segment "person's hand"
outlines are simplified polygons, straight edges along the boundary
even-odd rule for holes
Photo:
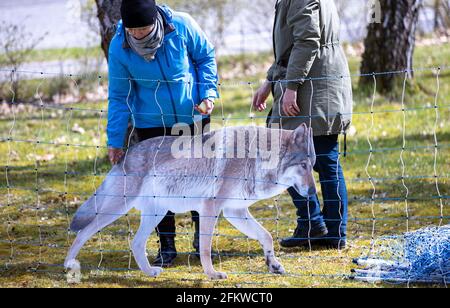
[[[271,92],[271,82],[267,81],[258,89],[253,98],[253,106],[254,110],[261,112],[265,110],[266,110],[267,106],[266,101],[269,96]]]
[[[109,159],[112,165],[116,165],[123,157],[125,153],[124,152],[122,149],[110,148],[109,147],[108,152]]]
[[[195,105],[194,108],[197,111],[201,114],[204,115],[211,115],[214,109],[214,101],[210,99],[204,99],[201,103],[200,105]]]
[[[300,109],[297,104],[297,91],[289,89],[286,89],[283,98],[282,108],[285,115],[292,117],[298,116],[300,113]]]

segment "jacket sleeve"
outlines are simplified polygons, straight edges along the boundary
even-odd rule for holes
[[[267,73],[266,79],[269,81],[273,81],[273,79],[274,71],[276,67],[276,63],[274,63],[269,69]]]
[[[286,86],[292,90],[297,90],[304,80],[308,75],[318,53],[320,48],[321,33],[320,28],[320,5],[319,0],[292,0],[289,9],[287,19],[288,26],[292,29],[293,33],[294,45],[290,57],[286,76],[287,80],[291,80]]]
[[[186,17],[187,43],[187,50],[196,67],[197,73],[198,74],[199,90],[201,99],[210,98],[217,98],[218,96],[217,86],[218,80],[217,65],[215,57],[215,48],[207,38],[204,32],[193,18],[189,16]]]
[[[129,71],[118,60],[110,50],[109,55],[109,94],[108,115],[107,134],[109,147],[118,148],[118,149],[123,148],[131,112],[128,106],[127,101],[130,91]]]

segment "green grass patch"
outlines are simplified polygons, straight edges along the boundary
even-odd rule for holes
[[[27,58],[26,63],[31,62],[41,62],[54,61],[73,60],[77,60],[87,58],[98,58],[103,56],[103,52],[100,47],[80,48],[75,47],[73,48],[64,48],[42,49],[38,49],[31,51]],[[5,63],[7,60],[4,54],[0,54],[0,63]]]

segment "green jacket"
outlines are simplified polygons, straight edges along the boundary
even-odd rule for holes
[[[269,81],[282,81],[273,83],[274,104],[271,116],[268,120],[268,124],[279,124],[282,128],[293,130],[303,123],[311,124],[315,136],[337,134],[344,133],[350,127],[352,110],[352,89],[348,63],[340,42],[340,21],[334,0],[278,0],[276,7],[276,14],[274,26],[274,44],[275,62],[269,70],[267,77]],[[286,117],[280,107],[283,93],[286,87],[298,91],[298,104],[302,113],[297,117]]]

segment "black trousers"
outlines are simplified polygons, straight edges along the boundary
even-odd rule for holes
[[[172,128],[157,127],[159,128],[135,128],[138,136],[139,142],[153,138],[164,136],[177,136],[176,134],[172,134]],[[169,212],[160,223],[156,230],[161,237],[161,235],[175,237],[176,233],[175,218],[175,213]],[[200,133],[199,129],[202,128],[203,133],[208,132],[204,130],[209,123],[210,125],[210,118],[206,118],[199,122],[195,123],[190,126],[191,135],[196,135]],[[193,222],[197,224],[199,223],[199,214],[195,211],[191,212]]]

